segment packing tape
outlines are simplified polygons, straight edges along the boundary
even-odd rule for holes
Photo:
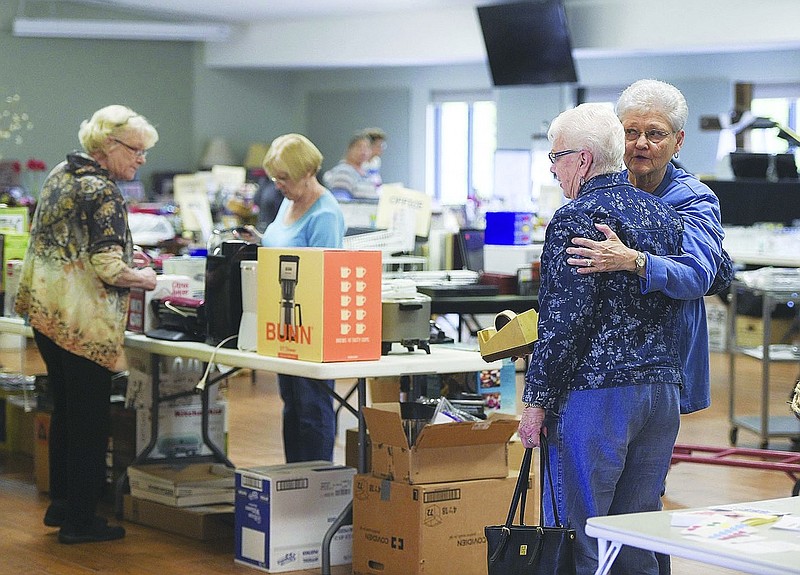
[[[514,312],[509,310],[505,310],[500,312],[495,316],[494,325],[496,330],[499,331],[506,325],[512,321],[516,316]]]

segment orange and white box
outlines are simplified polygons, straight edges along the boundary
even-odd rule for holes
[[[382,274],[381,255],[380,251],[353,251],[317,248],[262,248],[258,249],[258,328],[257,353],[264,355],[318,362],[378,360],[381,355],[381,278]]]

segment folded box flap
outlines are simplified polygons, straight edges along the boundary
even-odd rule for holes
[[[408,442],[405,435],[401,418],[399,412],[392,409],[387,409],[391,406],[396,405],[399,411],[399,404],[388,404],[381,406],[385,408],[376,408],[364,407],[362,411],[366,422],[370,438],[374,445],[383,443],[389,445],[408,448]]]
[[[415,450],[444,447],[463,447],[475,445],[506,444],[518,428],[518,421],[514,419],[494,419],[478,422],[466,422],[426,425],[417,438]]]

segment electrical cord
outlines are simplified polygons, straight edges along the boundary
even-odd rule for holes
[[[238,334],[235,334],[223,339],[220,343],[216,345],[212,352],[203,375],[196,385],[195,390],[199,393],[204,392],[210,372],[217,352],[224,344],[234,339],[238,338]]]

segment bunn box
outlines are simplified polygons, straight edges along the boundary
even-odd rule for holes
[[[376,360],[381,357],[382,317],[381,279],[382,271],[380,251],[354,251],[313,248],[262,248],[258,252],[257,352],[263,355],[317,362]]]

